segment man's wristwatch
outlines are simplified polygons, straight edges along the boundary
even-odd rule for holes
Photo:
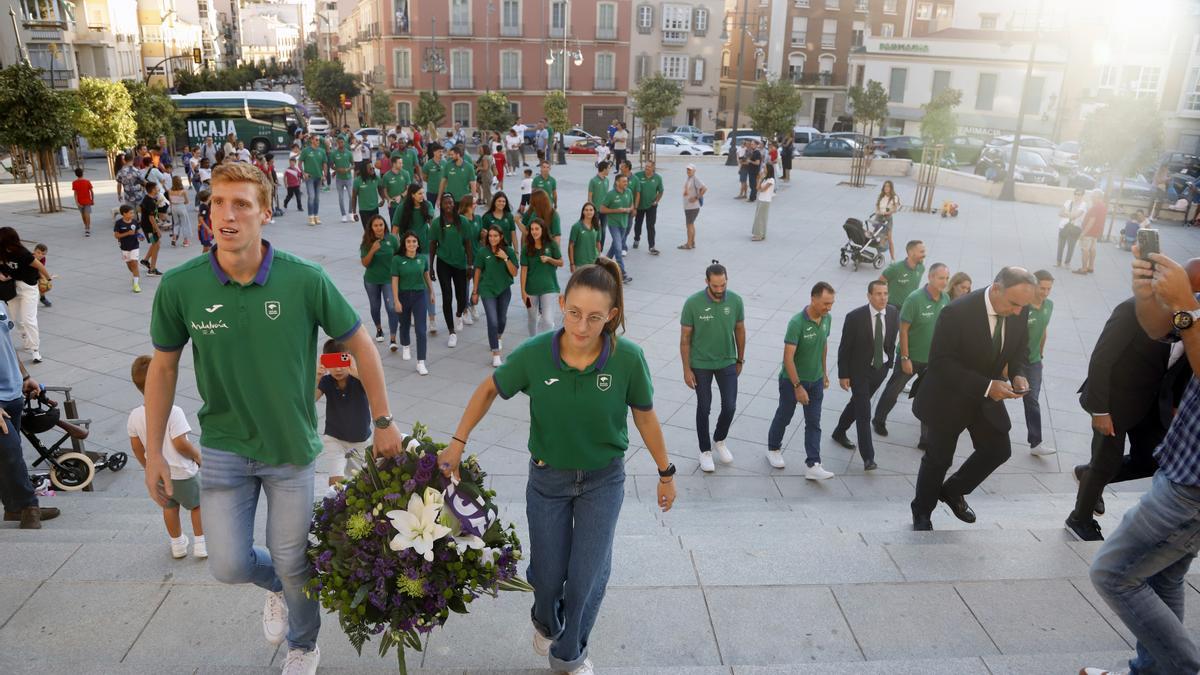
[[[658,470],[659,477],[666,478],[673,476],[676,472],[676,468],[673,463],[669,463],[668,467],[664,470]]]
[[[1175,328],[1179,330],[1185,330],[1191,328],[1200,318],[1200,309],[1187,311],[1178,311],[1174,313],[1172,321]]]
[[[906,361],[910,360],[908,356],[904,355],[901,355],[898,357],[900,361]]]
[[[373,424],[376,429],[384,429],[389,427],[393,422],[393,416],[389,415],[385,415],[374,419]]]

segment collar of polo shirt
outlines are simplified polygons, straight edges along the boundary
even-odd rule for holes
[[[274,249],[269,241],[263,240],[262,242],[266,247],[263,256],[263,260],[257,273],[251,283],[261,286],[265,286],[269,276],[274,254]],[[218,280],[223,285],[227,285],[233,280],[226,274],[220,266],[217,259],[217,248],[214,244],[210,252],[210,263],[214,274]]]
[[[611,353],[612,344],[613,338],[607,334],[603,336],[602,348],[598,358],[591,366],[596,370],[603,370]],[[564,369],[567,367],[562,361],[561,356],[560,341],[565,331],[565,328],[559,328],[551,342],[551,351],[553,360],[559,369]]]

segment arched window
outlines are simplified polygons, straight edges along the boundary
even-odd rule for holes
[[[793,53],[788,55],[788,69],[789,79],[794,83],[798,84],[802,82],[804,69],[806,62],[806,56],[802,53]]]
[[[728,77],[730,73],[730,69],[731,55],[730,51],[726,50],[722,52],[721,67],[721,77]],[[1196,109],[1200,109],[1200,104],[1198,104]]]
[[[820,83],[824,85],[831,85],[833,78],[833,72],[835,60],[835,56],[831,54],[823,54],[818,57]]]

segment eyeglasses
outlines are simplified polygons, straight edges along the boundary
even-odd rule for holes
[[[585,317],[582,312],[574,309],[566,309],[564,318],[572,323],[578,324],[586,318],[589,328],[594,328],[602,325],[607,322],[607,316],[600,314],[590,314]]]

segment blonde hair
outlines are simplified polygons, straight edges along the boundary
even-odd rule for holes
[[[221,164],[213,169],[209,186],[214,187],[220,182],[241,183],[250,183],[254,185],[259,208],[265,211],[271,209],[271,193],[273,188],[266,174],[253,164],[238,162]]]

